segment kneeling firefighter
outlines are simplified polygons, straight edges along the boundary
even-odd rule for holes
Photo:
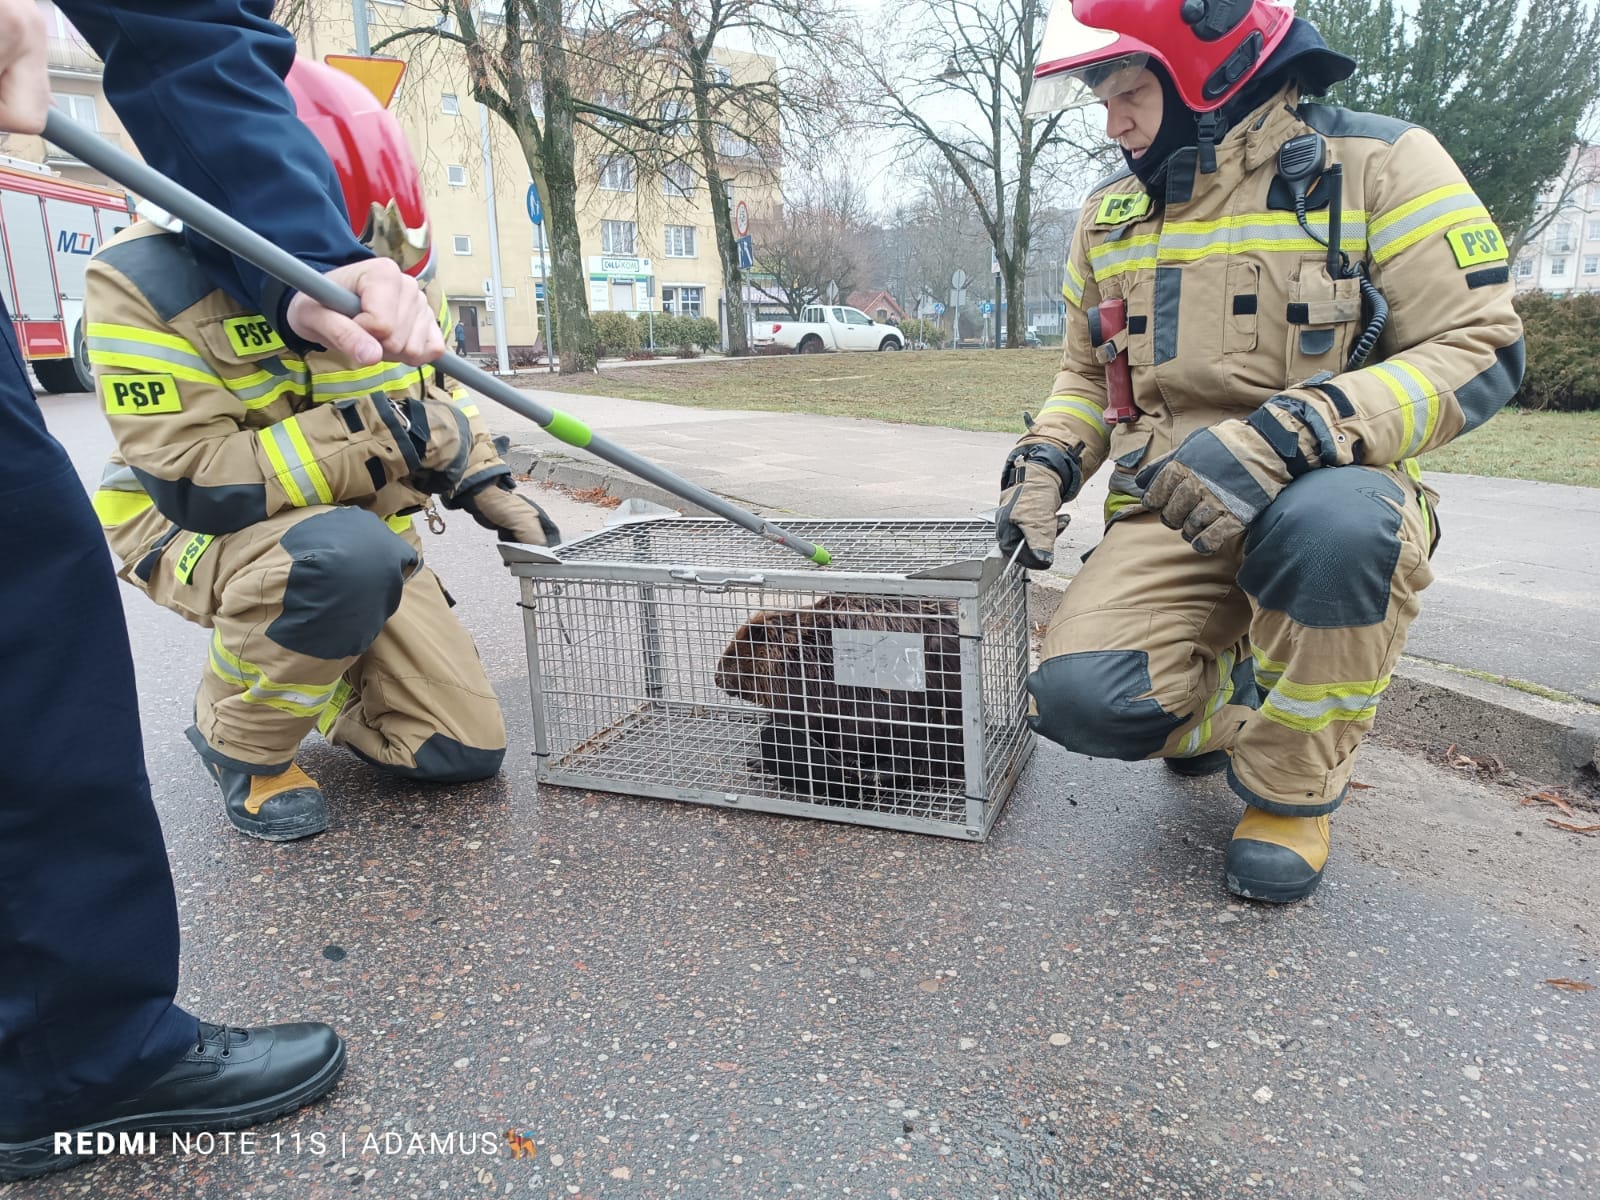
[[[464,390],[448,393],[432,369],[385,363],[362,368],[316,346],[296,348],[292,335],[210,286],[179,235],[144,221],[110,241],[90,264],[87,283],[88,347],[98,390],[118,446],[93,500],[126,580],[167,608],[213,631],[188,736],[221,789],[228,819],[247,835],[280,842],[319,833],[328,824],[323,792],[294,761],[301,741],[314,728],[376,767],[409,779],[460,783],[498,772],[505,752],[505,728],[493,689],[435,574],[424,564],[412,514],[425,509],[434,523],[434,496],[512,541],[550,545],[559,535],[542,510],[513,491],[510,476]],[[434,264],[419,175],[400,126],[357,81],[329,67],[299,59],[287,77],[301,119],[314,131],[338,170],[353,231],[377,254],[389,256],[426,288]]]
[[[1048,400],[1005,464],[996,533],[1004,550],[1035,570],[1052,564],[1059,509],[1108,458],[1113,462],[1103,533],[1051,621],[1040,666],[1029,680],[1036,729],[1075,752],[1127,760],[1161,758],[1182,775],[1222,771],[1246,807],[1225,857],[1226,887],[1239,896],[1279,903],[1305,898],[1318,886],[1329,850],[1329,817],[1347,794],[1355,752],[1370,727],[1426,585],[1439,525],[1415,459],[1484,423],[1515,393],[1525,358],[1503,239],[1456,165],[1428,131],[1391,118],[1305,102],[1354,71],[1285,0],[1057,0],[1047,22],[1031,96],[1043,112],[1099,101],[1127,169],[1094,187],[1078,220],[1066,269],[1064,357]]]

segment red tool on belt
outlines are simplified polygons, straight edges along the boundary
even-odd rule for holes
[[[1123,298],[1109,298],[1101,301],[1094,310],[1095,340],[1097,353],[1104,365],[1108,401],[1103,414],[1108,424],[1114,425],[1133,422],[1141,415],[1133,400],[1130,367],[1125,341],[1119,346],[1112,341],[1126,329],[1126,304]]]

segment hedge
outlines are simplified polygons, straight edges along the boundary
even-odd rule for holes
[[[641,330],[636,321],[625,313],[612,311],[603,311],[592,314],[592,322],[598,345],[598,356],[603,357],[621,357],[641,347]]]
[[[1555,297],[1541,291],[1518,294],[1513,303],[1523,321],[1527,350],[1527,368],[1522,384],[1510,404],[1526,409],[1552,411],[1577,411],[1600,410],[1600,292]]]

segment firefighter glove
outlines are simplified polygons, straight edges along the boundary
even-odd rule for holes
[[[517,492],[509,476],[498,476],[464,496],[456,497],[449,506],[465,508],[479,524],[494,531],[504,541],[543,546],[554,546],[562,540],[559,529],[541,507]]]
[[[1024,568],[1044,570],[1053,564],[1055,542],[1070,518],[1058,515],[1061,505],[1075,497],[1082,483],[1082,471],[1076,455],[1045,441],[1018,445],[1007,458],[1002,477],[1000,504],[995,516],[997,542],[1008,560],[1014,557]]]
[[[468,466],[473,437],[465,414],[451,401],[431,396],[420,398],[397,398],[374,396],[375,403],[391,406],[400,426],[395,438],[407,460],[410,472],[407,482],[423,493],[448,495],[459,485]]]
[[[1315,466],[1331,463],[1331,453],[1312,429],[1317,422],[1306,423],[1304,406],[1279,396],[1246,419],[1230,419],[1190,434],[1172,453],[1146,466],[1135,478],[1145,507],[1160,514],[1163,524],[1180,532],[1196,552],[1207,555],[1236,549],[1252,524],[1292,480]]]

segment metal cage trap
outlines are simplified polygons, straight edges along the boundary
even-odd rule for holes
[[[834,567],[799,567],[793,554],[724,520],[669,517],[629,521],[549,551],[505,544],[501,554],[521,585],[540,782],[757,810],[977,840],[986,838],[1032,749],[1024,683],[1029,665],[1025,575],[999,557],[990,522],[975,519],[790,521],[785,527],[830,549]]]

